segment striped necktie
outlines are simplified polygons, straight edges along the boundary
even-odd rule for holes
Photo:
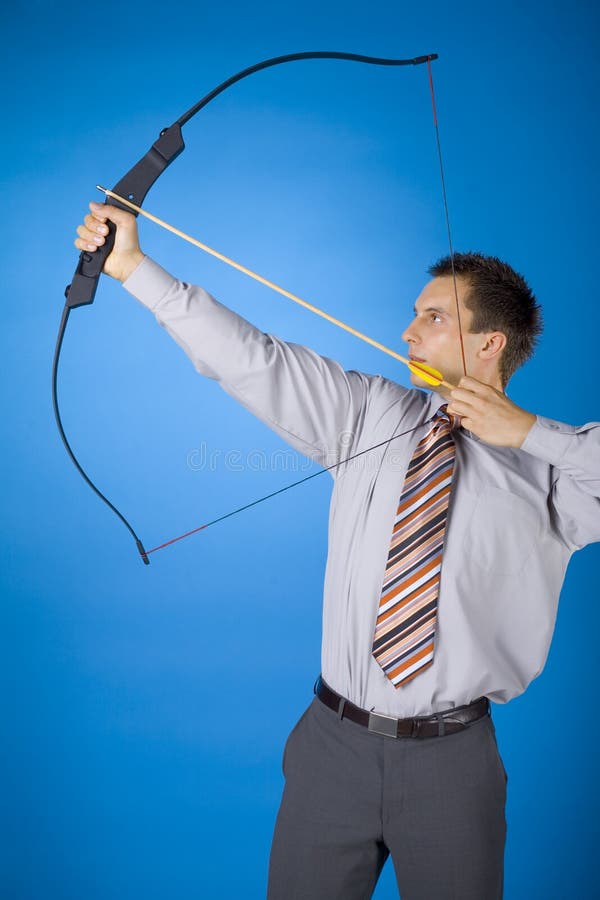
[[[433,660],[438,598],[444,539],[456,448],[451,433],[453,421],[444,404],[435,415],[431,429],[417,445],[408,468],[397,512],[386,566],[373,643],[373,655],[395,687],[405,684],[430,665]]]

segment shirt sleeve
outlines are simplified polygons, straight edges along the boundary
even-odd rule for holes
[[[557,529],[571,550],[577,549],[589,543],[600,540],[600,423],[592,422],[579,427],[572,426],[543,417],[538,416],[523,444],[521,449],[551,464],[552,480],[550,499]]]
[[[302,346],[285,342],[261,331],[236,313],[221,304],[202,288],[178,281],[153,261],[146,256],[123,286],[154,314],[158,322],[186,353],[199,373],[219,382],[222,388],[297,450],[325,466],[332,466],[339,458],[351,454],[361,431],[367,407],[370,387],[376,377],[345,370],[337,363]]]

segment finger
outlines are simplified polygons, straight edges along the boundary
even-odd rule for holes
[[[92,200],[89,204],[89,207],[94,217],[98,219],[101,223],[106,221],[105,209],[105,205]]]
[[[471,394],[471,398],[464,399],[452,398],[448,405],[448,411],[455,415],[465,416],[466,415],[473,417],[483,415],[486,411],[486,404]]]
[[[135,220],[135,216],[129,212],[112,205],[90,202],[90,208],[93,215],[98,217],[102,222],[108,219],[118,226],[131,224]]]
[[[458,386],[470,390],[475,391],[479,387],[484,384],[471,376],[464,375],[461,378]]]
[[[89,252],[94,252],[98,249],[98,245],[93,244],[87,242],[80,238],[76,238],[74,242],[75,247],[79,250]]]
[[[467,405],[453,402],[447,405],[447,410],[451,415],[459,417],[463,417],[473,412]]]
[[[97,217],[92,214],[87,214],[84,219],[84,224],[90,232],[106,235],[109,229],[105,219]]]
[[[450,394],[452,401],[459,400],[465,401],[474,396],[472,393],[463,388],[457,387],[450,392]]]
[[[450,392],[451,402],[459,402],[478,409],[482,407],[486,401],[486,399],[468,390],[460,388],[456,388]]]
[[[91,248],[96,249],[96,247],[101,246],[105,243],[105,237],[95,231],[91,230],[84,225],[80,225],[77,229],[77,233],[82,242],[86,244],[86,250]]]
[[[75,240],[75,245],[78,249],[93,252],[105,243],[105,237],[90,230],[83,225],[80,225],[77,229],[78,239]]]
[[[470,376],[463,376],[460,380],[458,386],[460,388],[482,397],[489,396],[498,395],[499,392],[493,387]]]

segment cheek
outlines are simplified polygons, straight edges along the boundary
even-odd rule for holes
[[[450,357],[458,352],[460,355],[460,341],[458,333],[438,332],[431,335],[430,346],[446,356]]]
[[[466,356],[471,359],[475,360],[481,347],[481,343],[476,336],[471,337],[467,334],[463,334],[463,343]]]

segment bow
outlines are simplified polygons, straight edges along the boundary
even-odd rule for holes
[[[448,219],[431,69],[430,62],[438,58],[437,54],[424,55],[410,59],[389,59],[342,52],[309,51],[270,58],[242,70],[217,86],[201,99],[170,126],[162,130],[157,140],[148,151],[117,183],[108,195],[107,203],[127,210],[127,205],[109,194],[115,194],[140,208],[153,183],[185,148],[181,128],[205,106],[233,84],[261,70],[289,62],[312,59],[345,60],[381,66],[402,66],[427,64],[428,68],[440,162],[447,224]],[[92,254],[82,251],[71,283],[65,290],[66,302],[63,311],[58,333],[52,371],[52,389],[53,407],[58,430],[68,455],[87,484],[121,521],[132,536],[143,562],[148,565],[150,560],[141,540],[127,519],[108,499],[91,480],[77,459],[66,436],[59,411],[57,384],[58,365],[67,322],[72,309],[93,303],[103,266],[114,245],[116,227],[107,219],[108,233],[104,245]],[[230,513],[214,521],[219,521],[235,513]]]

